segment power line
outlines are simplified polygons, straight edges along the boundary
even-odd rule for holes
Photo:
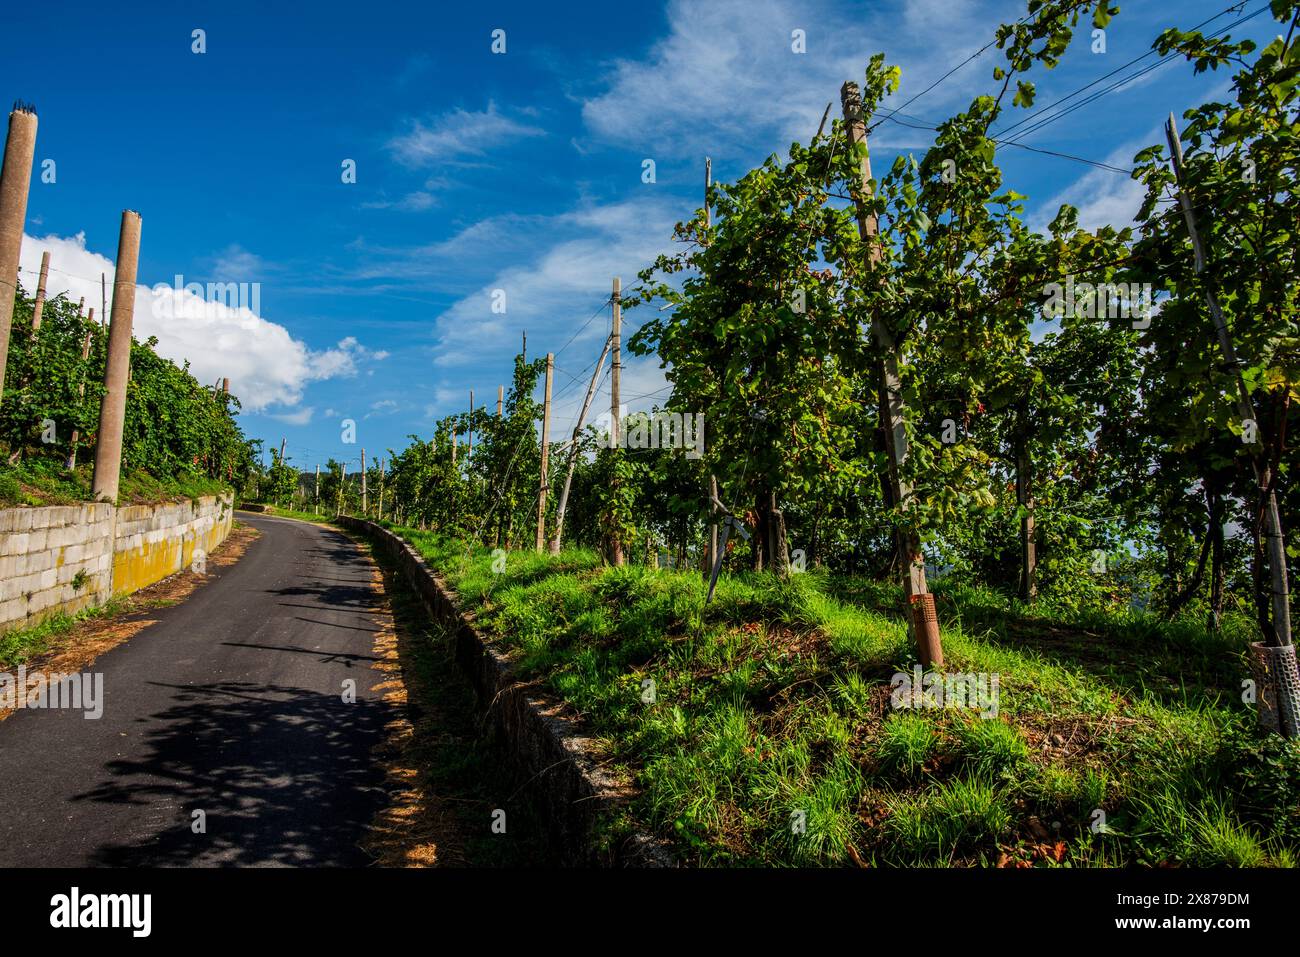
[[[1151,56],[1157,51],[1153,48],[1048,105],[1041,108],[998,131],[996,135],[1002,139],[1014,130],[1023,127],[1013,138],[1019,139],[1091,102],[1172,60],[1182,55],[1174,52],[1162,58],[1157,63],[1121,80],[1094,94],[1069,109],[1034,122],[1035,117],[1040,117],[1084,92]],[[1197,30],[1221,17],[1245,7],[1247,0],[1241,0],[1191,28]],[[1212,37],[1226,32],[1254,17],[1268,8],[1267,2],[1252,13],[1211,34]]]
[[[611,304],[613,298],[611,293],[597,308],[589,318],[570,338],[561,348],[554,353],[555,356],[559,356],[589,327],[592,321],[603,311],[605,307]]]
[[[929,86],[880,119],[867,128],[868,133],[872,132],[880,123],[903,111],[906,107],[927,94],[965,66],[980,56],[998,42],[995,38],[966,59],[945,73]],[[1027,14],[1013,25],[1020,26],[1033,16],[1032,12]]]
[[[1040,148],[1017,142],[989,137],[990,141],[1000,146],[1013,146],[1033,152],[1073,161],[1131,176],[1133,170],[1082,157],[1071,154]],[[937,131],[938,127],[921,123],[908,123],[891,116],[886,118],[892,122],[910,128]],[[839,198],[852,199],[838,194],[830,194]]]

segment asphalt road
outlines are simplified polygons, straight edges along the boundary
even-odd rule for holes
[[[0,866],[348,866],[368,863],[357,844],[385,797],[372,753],[393,713],[372,688],[382,680],[371,649],[379,624],[373,568],[350,540],[333,530],[241,512],[240,519],[262,532],[237,563],[212,571],[212,579],[178,605],[148,613],[159,620],[85,669],[103,674],[104,715],[94,721],[73,710],[19,710],[0,724]],[[206,813],[206,833],[193,833],[194,810]],[[345,680],[355,679],[356,702],[343,702]]]

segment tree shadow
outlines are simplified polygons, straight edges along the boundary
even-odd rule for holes
[[[121,844],[101,846],[92,858],[94,864],[117,867],[162,866],[362,866],[370,861],[357,846],[374,814],[384,805],[383,773],[373,760],[372,749],[382,741],[385,725],[395,716],[393,707],[361,697],[349,704],[338,694],[322,694],[300,688],[223,682],[176,688],[175,704],[149,718],[146,756],[107,764],[108,779],[73,799],[158,808],[151,835],[123,834]],[[193,833],[196,811],[204,811],[206,833]]]
[[[982,601],[980,595],[949,594],[941,585],[934,590],[941,628],[958,626],[983,642],[1024,652],[1075,673],[1098,678],[1123,696],[1147,695],[1164,704],[1180,706],[1196,702],[1217,703],[1222,697],[1236,694],[1241,676],[1243,648],[1235,646],[1231,638],[1179,623],[1164,623],[1152,616],[1108,618],[1103,612],[1076,617],[1018,605]],[[834,597],[897,621],[902,620],[901,587],[844,576],[827,576],[825,590]]]
[[[358,582],[349,585],[331,584],[294,585],[267,589],[265,593],[285,598],[292,597],[308,598],[314,603],[300,606],[322,610],[326,608],[336,609],[374,611],[380,607],[373,585],[369,582]],[[293,606],[292,602],[281,602],[281,604]]]

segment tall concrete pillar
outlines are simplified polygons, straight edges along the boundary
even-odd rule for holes
[[[123,210],[115,270],[114,291],[104,380],[105,390],[101,406],[97,436],[92,491],[94,500],[116,502],[119,489],[127,382],[129,376],[133,318],[141,227],[141,216],[133,210]]]
[[[32,337],[35,338],[40,328],[45,300],[50,258],[50,251],[43,251],[34,305],[32,324]]]
[[[9,116],[9,126],[0,178],[0,396],[3,390],[19,267],[21,243],[24,229],[37,129],[37,117],[32,107],[17,105]]]

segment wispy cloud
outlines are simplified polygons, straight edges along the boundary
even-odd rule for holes
[[[212,275],[221,281],[240,282],[255,281],[274,270],[272,266],[260,256],[235,243],[226,247],[211,258],[209,267]]]
[[[408,166],[419,167],[442,163],[451,163],[484,156],[491,148],[512,140],[546,135],[544,130],[498,112],[494,103],[489,102],[486,110],[479,112],[457,109],[428,120],[413,120],[407,132],[393,138],[389,144],[390,150],[398,161]]]
[[[871,53],[887,49],[891,62],[904,66],[904,91],[917,90],[985,42],[989,12],[966,0],[925,0],[921,3],[887,4],[868,11],[847,11],[824,2],[798,4],[781,0],[673,0],[668,7],[669,32],[641,60],[619,59],[611,63],[607,88],[583,101],[583,117],[590,131],[600,138],[636,144],[662,152],[723,154],[733,149],[748,158],[756,143],[807,142],[829,101],[838,110],[839,87],[845,79],[860,80]],[[987,79],[987,72],[972,71],[933,93],[926,103],[943,107],[970,99],[962,83]],[[806,53],[794,52],[794,30],[804,31]]]
[[[302,426],[310,424],[313,419],[315,410],[314,407],[308,406],[296,411],[290,412],[270,414],[269,417],[273,419],[289,425]]]
[[[419,190],[408,193],[397,200],[375,200],[362,203],[362,208],[373,209],[390,209],[407,212],[420,212],[433,208],[437,203],[437,198],[430,192],[423,190]]]
[[[492,356],[506,356],[517,350],[522,332],[528,331],[537,341],[550,344],[567,340],[608,297],[612,276],[622,276],[626,288],[633,283],[636,273],[668,247],[673,224],[690,211],[654,194],[612,204],[586,205],[536,223],[537,231],[552,238],[540,252],[497,271],[486,284],[458,300],[437,318],[435,364],[446,367],[471,364]],[[576,341],[600,341],[601,331],[594,321]],[[504,312],[494,311],[494,304],[504,301]]]

